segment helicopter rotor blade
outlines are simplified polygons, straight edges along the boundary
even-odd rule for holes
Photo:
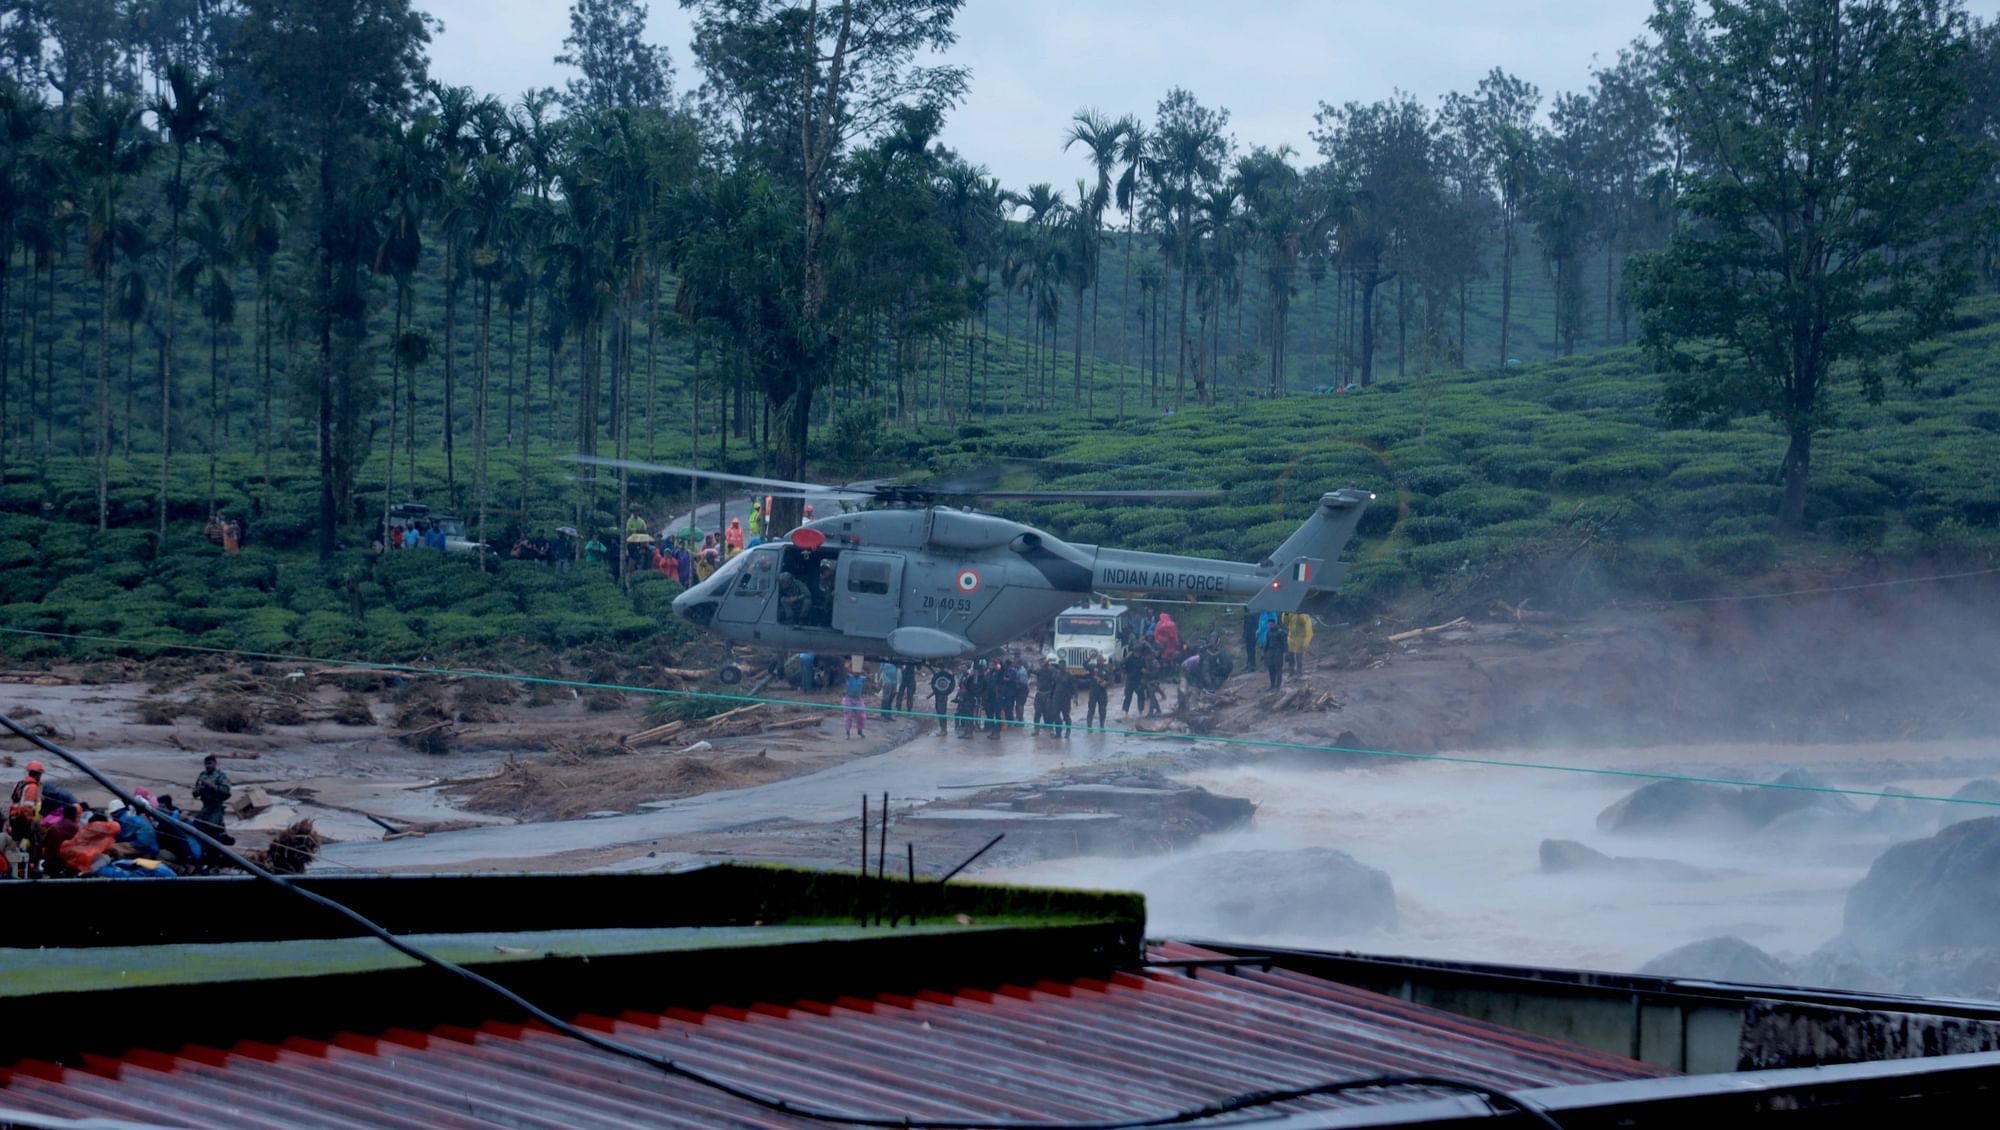
[[[1225,497],[1227,492],[1216,490],[1057,490],[1025,491],[992,491],[978,492],[968,496],[983,499],[1009,501],[1121,500],[1129,501],[1163,499],[1213,499]]]
[[[756,488],[763,492],[781,496],[844,501],[862,501],[874,497],[873,492],[851,490],[818,484],[709,471],[699,469],[588,455],[572,455],[564,458],[575,463],[732,483]]]

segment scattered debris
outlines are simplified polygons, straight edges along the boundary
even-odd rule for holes
[[[1270,708],[1278,711],[1338,711],[1342,705],[1332,694],[1304,681],[1298,681],[1279,693]]]
[[[359,694],[350,693],[335,706],[331,713],[331,720],[340,725],[353,727],[372,726],[376,721],[374,714],[367,700]]]
[[[224,693],[209,699],[200,706],[199,713],[203,726],[209,730],[223,733],[242,734],[257,733],[261,728],[259,715],[254,705],[239,693]]]
[[[180,715],[188,709],[186,704],[170,700],[154,699],[140,703],[137,710],[139,720],[145,725],[174,725]]]
[[[303,818],[293,823],[275,836],[267,847],[244,852],[246,859],[274,873],[290,875],[303,874],[310,863],[315,860],[324,839],[316,830],[312,818]]]

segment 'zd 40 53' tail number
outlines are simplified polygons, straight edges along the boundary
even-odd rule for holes
[[[937,611],[941,613],[968,613],[972,610],[973,602],[970,598],[953,596],[940,597],[927,594],[921,597],[921,609],[928,611]]]

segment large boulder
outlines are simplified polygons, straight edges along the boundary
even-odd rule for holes
[[[1599,830],[1617,834],[1662,835],[1701,832],[1741,833],[1754,830],[1759,822],[1750,818],[1741,787],[1677,780],[1651,782],[1604,809],[1596,819]]]
[[[1663,780],[1647,784],[1603,810],[1596,820],[1600,831],[1641,835],[1699,834],[1739,836],[1760,830],[1780,819],[1802,811],[1851,817],[1858,811],[1850,799],[1832,790],[1833,786],[1808,770],[1792,769],[1781,773],[1773,784],[1778,787],[1721,785],[1689,780]]]
[[[1958,822],[2000,815],[2000,808],[1992,807],[2000,804],[2000,782],[1990,778],[1977,778],[1966,783],[1952,794],[1953,799],[1974,803],[1935,805],[1941,812],[1938,818],[1939,824],[1947,826]]]
[[[1539,846],[1540,870],[1547,874],[1613,875],[1634,878],[1674,881],[1698,881],[1712,878],[1713,874],[1701,868],[1674,860],[1639,857],[1613,857],[1575,841],[1544,839]]]
[[[1232,941],[1282,937],[1311,939],[1366,934],[1396,929],[1397,919],[1394,887],[1388,875],[1336,850],[1316,847],[1289,851],[1241,850],[1199,856],[1155,870],[1141,885],[1147,895],[1151,917],[1180,929],[1190,926]]]
[[[1901,955],[1915,949],[1963,949],[2000,950],[2000,815],[1957,822],[1928,838],[1894,845],[1878,857],[1864,878],[1852,888],[1846,900],[1843,937],[1863,952]]]
[[[1654,958],[1638,970],[1639,974],[1663,977],[1763,984],[1790,984],[1795,974],[1782,962],[1747,942],[1732,936],[1721,936],[1706,939],[1682,946]]]
[[[1878,799],[1868,814],[1868,826],[1877,832],[1899,837],[1909,837],[1919,835],[1935,825],[1938,809],[1945,807],[1936,802],[1900,798],[1912,796],[1909,790],[1896,786],[1888,786],[1880,790],[1887,795]]]

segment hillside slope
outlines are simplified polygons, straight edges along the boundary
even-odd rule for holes
[[[1746,420],[1716,432],[1666,429],[1652,409],[1657,380],[1637,350],[1614,350],[1509,369],[1391,378],[1368,390],[1218,404],[1112,422],[1057,410],[947,425],[824,429],[815,473],[831,479],[948,472],[1004,458],[1040,461],[1039,484],[1078,487],[1223,487],[1217,503],[1125,506],[1073,503],[1010,507],[1007,512],[1079,541],[1255,561],[1272,550],[1323,491],[1350,484],[1376,491],[1345,596],[1353,615],[1409,599],[1476,609],[1495,598],[1577,609],[1614,596],[1680,598],[1742,588],[1777,567],[1839,573],[1876,559],[1991,558],[2000,508],[1991,477],[2000,447],[2000,297],[1970,303],[1920,386],[1893,389],[1879,408],[1851,402],[1817,447],[1806,537],[1781,539],[1771,528],[1782,439],[1766,421]],[[323,568],[307,552],[315,484],[303,458],[281,456],[267,507],[257,459],[237,454],[220,462],[218,492],[226,510],[251,515],[252,547],[228,560],[198,532],[206,487],[206,457],[177,461],[173,519],[164,545],[152,535],[153,461],[114,461],[113,530],[97,535],[92,463],[68,456],[9,465],[0,504],[0,627],[340,657],[500,655],[603,644],[661,654],[687,641],[665,611],[674,586],[650,573],[627,594],[601,569],[560,574],[512,561],[485,577],[458,560],[374,560],[365,547],[382,498],[379,461],[370,462],[342,556]],[[560,450],[539,446],[495,453],[493,540],[568,520],[576,487]],[[635,506],[660,520],[686,499],[684,480],[635,478]],[[398,496],[439,494],[440,456],[426,443],[415,487],[399,472]],[[15,637],[3,643],[9,654],[58,654],[64,645]],[[615,524],[616,487],[600,486],[595,520]],[[97,645],[96,651],[145,651],[129,643]]]

